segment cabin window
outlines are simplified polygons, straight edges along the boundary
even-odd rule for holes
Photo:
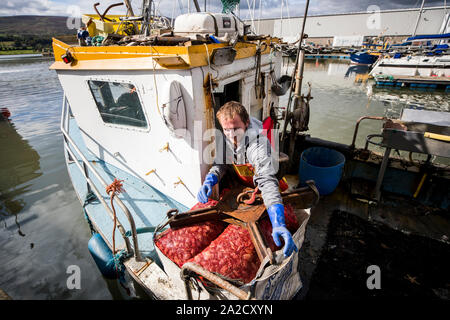
[[[89,80],[88,83],[93,96],[102,119],[105,123],[145,128],[148,126],[140,100],[134,85],[129,83],[113,82]]]

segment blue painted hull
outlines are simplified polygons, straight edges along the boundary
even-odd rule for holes
[[[370,65],[376,62],[379,56],[363,52],[358,52],[356,53],[352,53],[350,56],[351,61],[359,64]]]

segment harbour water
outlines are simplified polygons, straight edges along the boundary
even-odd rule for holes
[[[72,187],[64,162],[62,135],[59,130],[60,114],[63,93],[55,72],[48,70],[52,60],[46,59],[0,61],[0,107],[7,107],[11,113],[10,122],[0,122],[0,287],[14,299],[122,299],[122,292],[116,283],[102,278],[87,249],[90,232],[83,215],[81,206]],[[374,88],[372,82],[364,82],[365,68],[356,68],[343,60],[308,60],[305,65],[304,84],[311,82],[313,99],[311,103],[310,134],[315,137],[332,140],[350,145],[356,120],[364,115],[397,117],[403,107],[450,112],[450,96],[442,91],[433,92]],[[368,122],[361,125],[356,146],[364,145],[366,134],[381,132],[381,123]],[[81,289],[68,289],[67,284],[69,267],[75,265],[81,269]],[[286,96],[281,99],[281,105],[286,104]]]

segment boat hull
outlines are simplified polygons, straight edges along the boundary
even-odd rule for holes
[[[428,77],[432,76],[445,77],[450,77],[450,55],[444,56],[438,56],[434,57],[424,56],[411,56],[403,57],[398,59],[394,58],[382,58],[375,64],[371,72],[372,76],[380,75],[403,76],[415,76]]]
[[[376,62],[379,56],[367,53],[361,52],[356,52],[358,53],[354,53],[350,54],[350,60],[354,63],[364,65],[371,65]]]

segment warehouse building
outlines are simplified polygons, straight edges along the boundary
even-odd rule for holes
[[[354,13],[308,16],[306,21],[305,32],[309,37],[308,41],[316,44],[327,45],[332,45],[336,39],[342,39],[345,44],[345,39],[367,38],[380,36],[390,37],[392,43],[399,43],[406,38],[413,34],[420,35],[442,33],[450,32],[449,10],[444,7],[434,7],[424,8],[419,16],[420,8],[395,10],[378,11],[376,6],[370,6],[366,12],[358,12]],[[258,34],[269,34],[275,36],[281,37],[288,42],[292,42],[298,39],[303,21],[303,17],[293,17],[289,18],[265,19],[246,21],[250,24]]]

